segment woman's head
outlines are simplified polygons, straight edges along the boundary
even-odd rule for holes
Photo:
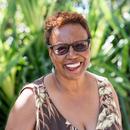
[[[54,28],[58,28],[64,25],[71,23],[74,24],[72,23],[80,24],[86,31],[89,39],[90,37],[91,39],[91,34],[90,34],[88,26],[86,20],[81,14],[74,12],[59,12],[55,14],[55,15],[48,18],[45,23],[45,36],[47,44],[50,44],[50,39],[51,33]]]
[[[46,39],[48,44],[49,50],[49,54],[53,64],[57,73],[67,78],[74,78],[81,77],[81,75],[85,73],[86,68],[89,64],[90,58],[90,44],[89,46],[90,39],[90,35],[88,27],[86,22],[84,18],[80,14],[76,13],[72,13],[62,12],[63,13],[58,13],[54,16],[50,17],[46,22]]]

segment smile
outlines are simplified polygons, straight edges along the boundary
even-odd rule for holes
[[[80,62],[76,63],[73,63],[65,65],[70,68],[78,68],[76,67],[80,66]]]
[[[81,65],[81,62],[76,62],[78,63],[70,63],[65,65],[66,69],[68,69],[70,71],[74,71],[78,69]]]

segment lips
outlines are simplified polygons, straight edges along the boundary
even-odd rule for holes
[[[78,63],[69,63],[65,65],[66,66],[64,67],[70,71],[75,71],[81,66],[81,62],[76,62]]]

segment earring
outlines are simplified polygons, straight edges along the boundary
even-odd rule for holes
[[[52,73],[55,73],[55,67],[53,66],[51,70]]]

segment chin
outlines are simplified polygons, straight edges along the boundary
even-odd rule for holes
[[[68,74],[64,74],[64,77],[70,80],[77,80],[84,76],[86,71],[85,69],[84,72],[80,73],[82,72],[78,73]]]

